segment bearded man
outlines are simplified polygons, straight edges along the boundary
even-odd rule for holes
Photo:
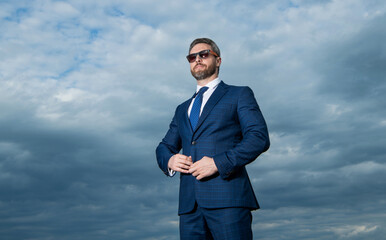
[[[218,240],[237,239],[243,240],[252,239],[252,218],[251,211],[260,208],[250,182],[245,166],[255,160],[258,156],[269,148],[270,143],[266,124],[252,91],[249,87],[243,87],[227,85],[218,78],[221,62],[220,51],[215,42],[207,38],[198,38],[191,43],[187,57],[192,75],[198,81],[194,96],[178,106],[167,133],[156,149],[157,162],[162,171],[169,177],[175,176],[176,171],[180,173],[179,213],[180,219],[180,239],[193,240],[214,239]]]

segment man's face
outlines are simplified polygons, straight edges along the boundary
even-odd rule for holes
[[[217,76],[217,67],[219,67],[221,62],[220,58],[216,58],[214,55],[210,54],[208,58],[204,59],[202,59],[198,56],[196,57],[196,61],[190,63],[190,67],[191,73],[196,79],[197,80],[201,80],[206,79],[216,74]],[[210,45],[202,43],[198,43],[200,44],[197,44],[191,49],[190,54],[195,53],[197,53],[203,50],[211,49]]]

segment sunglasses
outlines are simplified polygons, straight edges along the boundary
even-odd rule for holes
[[[195,61],[197,56],[198,55],[201,59],[205,59],[209,57],[209,54],[211,54],[217,57],[219,57],[214,51],[207,49],[209,50],[204,50],[197,53],[193,53],[186,56],[187,59],[189,63],[191,63]]]

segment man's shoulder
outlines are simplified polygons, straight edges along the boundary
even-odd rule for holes
[[[190,103],[192,99],[193,98],[190,98],[186,100],[177,106],[176,110],[177,108],[177,110],[182,107],[185,107],[190,104]]]
[[[219,85],[219,86],[227,88],[238,89],[249,88],[249,86],[238,85],[228,84],[223,81],[221,81]]]
[[[219,86],[220,86],[228,90],[229,91],[235,92],[252,91],[250,87],[248,86],[231,85],[227,84],[223,82],[221,82]]]

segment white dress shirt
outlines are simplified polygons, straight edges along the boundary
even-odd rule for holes
[[[208,90],[205,91],[203,95],[202,103],[200,111],[200,116],[205,106],[205,105],[209,99],[213,92],[214,92],[218,85],[221,81],[219,78],[217,78],[213,80],[206,85],[204,86],[208,87]],[[195,98],[193,98],[188,109],[188,115],[190,118],[190,114]],[[170,169],[169,170],[169,174],[170,176],[174,176],[175,172],[174,170]],[[196,92],[197,93],[203,86],[201,86],[197,85]]]
[[[221,79],[217,78],[213,80],[206,85],[205,86],[209,89],[205,91],[203,95],[202,103],[200,111],[200,116],[202,112],[205,105],[210,97],[217,87],[220,82],[220,80]],[[190,113],[195,99],[196,98],[192,99],[192,100],[188,109],[188,115],[190,118]],[[204,86],[202,86],[197,85],[196,94]]]

